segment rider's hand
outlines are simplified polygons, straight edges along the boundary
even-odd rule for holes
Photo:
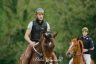
[[[89,50],[87,49],[83,49],[83,52],[87,52]]]
[[[37,41],[35,45],[38,45],[40,43],[38,42]]]
[[[31,43],[30,41],[30,46],[33,47],[36,45],[34,41],[32,41]]]

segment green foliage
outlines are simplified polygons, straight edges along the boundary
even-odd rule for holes
[[[63,61],[59,63],[62,64],[68,64],[69,59],[66,58],[66,52],[69,46],[69,43],[72,38],[77,37],[80,35],[81,35],[81,31],[82,27],[86,26],[88,27],[90,31],[89,32],[91,37],[93,38],[95,46],[96,47],[96,13],[95,14],[96,8],[96,1],[94,0],[60,0],[0,0],[0,34],[0,64],[17,64],[20,56],[26,48],[27,46],[27,44],[24,39],[24,35],[26,28],[28,24],[31,20],[35,19],[35,13],[34,13],[36,8],[41,7],[45,9],[45,19],[49,22],[52,31],[58,32],[58,34],[56,38],[56,45],[55,50],[58,57],[61,56],[63,57]],[[94,61],[96,61],[95,56],[96,58],[96,48],[95,51],[92,55],[92,59],[93,57]]]

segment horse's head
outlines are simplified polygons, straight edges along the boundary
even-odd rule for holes
[[[67,56],[69,56],[70,57],[75,55],[78,54],[78,55],[82,53],[82,47],[83,49],[82,41],[77,39],[78,38],[75,38],[71,40],[70,45],[70,46],[67,52]]]
[[[42,45],[43,49],[48,50],[52,50],[55,46],[54,41],[55,43],[55,38],[57,34],[58,33],[46,32],[42,34],[43,38],[42,39]]]

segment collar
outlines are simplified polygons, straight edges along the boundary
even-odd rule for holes
[[[84,36],[82,35],[83,38],[88,38],[89,36],[88,35]]]
[[[39,21],[41,20],[36,19],[36,22],[40,25],[42,25],[44,21],[45,20]]]

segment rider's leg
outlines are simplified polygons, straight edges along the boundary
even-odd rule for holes
[[[86,64],[91,64],[91,55],[89,54],[83,54],[84,58]]]
[[[72,64],[73,60],[73,57],[69,62],[69,64]]]
[[[20,64],[28,64],[30,57],[31,59],[32,52],[32,48],[29,44],[26,50],[22,56],[20,58]]]

